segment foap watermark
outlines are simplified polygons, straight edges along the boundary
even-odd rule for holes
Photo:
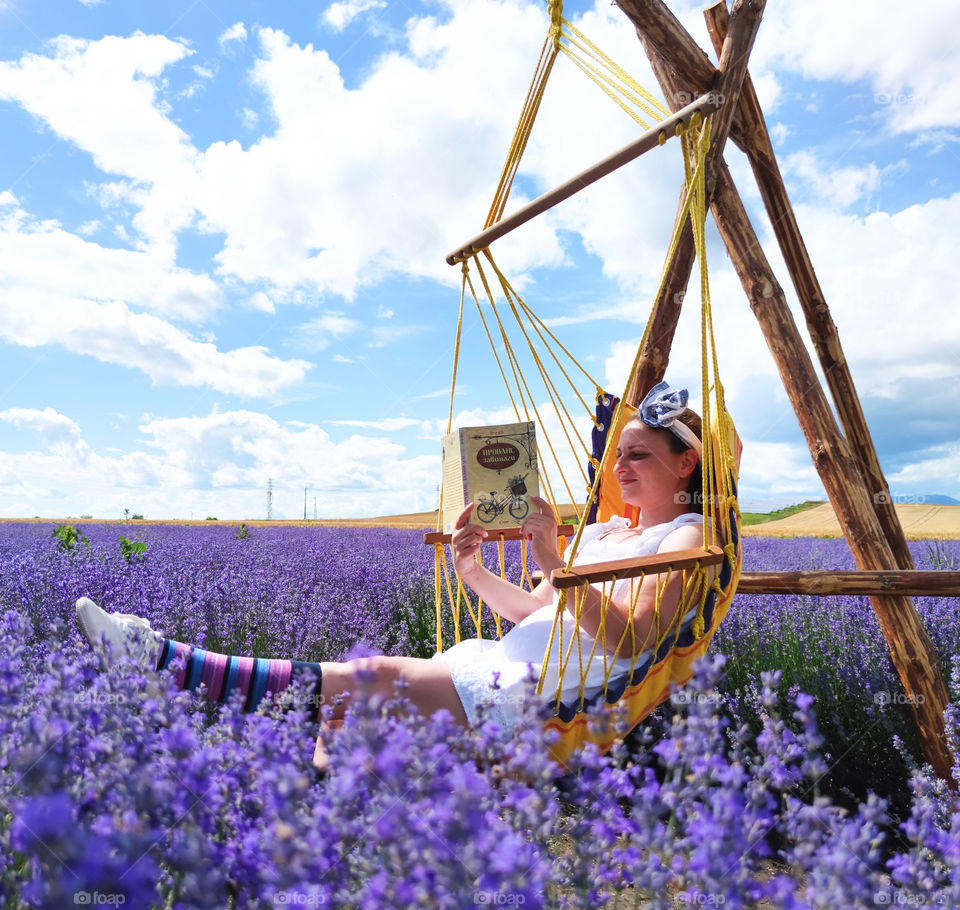
[[[325,905],[327,900],[326,895],[315,891],[304,891],[288,889],[280,891],[274,892],[272,899],[273,904],[277,906],[308,907],[315,907]]]
[[[674,494],[674,504],[691,506],[691,505],[703,507],[709,504],[718,507],[723,507],[726,503],[726,498],[720,495],[710,494],[704,495],[702,491],[682,491]]]
[[[717,893],[707,893],[699,892],[695,894],[682,893],[677,895],[676,900],[680,903],[698,907],[721,906],[725,904],[725,895]]]
[[[75,704],[91,707],[98,706],[117,706],[126,704],[129,699],[124,693],[116,692],[90,691],[75,692],[74,699]]]
[[[891,704],[921,705],[925,703],[925,698],[923,694],[919,693],[910,694],[902,691],[896,692],[891,692],[881,691],[874,693],[873,697],[874,703],[881,706],[885,706]]]
[[[873,499],[875,504],[926,504],[926,496],[913,494],[892,494],[888,492],[879,492],[874,494]]]
[[[718,692],[699,692],[682,689],[678,689],[671,694],[670,699],[671,703],[675,705],[706,705],[712,707],[716,707],[723,704],[723,696]]]
[[[480,906],[493,906],[497,907],[514,906],[521,906],[525,904],[526,900],[526,896],[523,892],[505,891],[481,890],[474,893],[474,904]]]
[[[324,695],[315,691],[294,691],[290,689],[286,689],[273,696],[273,701],[281,708],[285,710],[306,709],[318,711],[327,701]]]
[[[879,105],[900,106],[912,106],[925,104],[926,100],[924,96],[919,95],[913,92],[885,92],[876,92],[874,96],[874,103]]]
[[[126,903],[126,894],[116,892],[84,891],[76,891],[73,896],[74,905],[105,906],[120,906]]]
[[[718,92],[712,91],[699,95],[685,91],[680,91],[674,94],[675,103],[680,107],[684,107],[702,98],[707,100],[710,103],[718,107],[722,106],[724,99],[724,95]]]
[[[925,894],[904,889],[896,889],[888,891],[879,891],[874,894],[873,899],[874,905],[895,907],[900,906],[909,907],[932,906],[946,906],[948,900],[947,896]]]

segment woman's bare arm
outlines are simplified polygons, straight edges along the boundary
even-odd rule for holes
[[[618,657],[630,658],[655,645],[657,631],[654,627],[658,586],[663,587],[659,615],[659,628],[661,636],[677,616],[683,590],[683,573],[673,573],[664,587],[662,576],[652,575],[643,579],[632,609],[633,617],[632,629],[621,644],[632,608],[625,599],[608,600],[602,642],[608,652]],[[657,552],[663,554],[678,550],[702,547],[703,524],[692,524],[683,526],[667,534]],[[603,596],[597,585],[589,589],[579,622],[581,628],[595,638],[600,631]],[[575,590],[571,588],[566,608],[574,615],[577,608]],[[684,605],[684,611],[689,610],[693,603]],[[712,572],[707,576],[708,584],[712,579]]]
[[[518,622],[538,609],[552,602],[555,590],[545,578],[531,593],[489,571],[476,561],[476,555],[489,532],[477,525],[468,521],[474,505],[470,503],[458,517],[451,539],[454,566],[461,579],[494,610],[512,622]],[[528,535],[535,533],[540,540],[534,547],[534,557],[537,562],[537,553],[543,559],[547,550],[542,539],[545,533],[543,521],[534,521],[532,530],[527,526],[535,517],[531,516],[523,526],[524,533]],[[556,551],[556,526],[554,522],[554,554]]]

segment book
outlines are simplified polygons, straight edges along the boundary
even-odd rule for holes
[[[468,502],[475,503],[470,521],[491,530],[520,527],[528,515],[536,512],[536,506],[529,501],[530,496],[539,496],[539,483],[535,423],[531,421],[504,425],[459,428],[442,439],[442,525],[445,533],[451,533],[458,517]]]

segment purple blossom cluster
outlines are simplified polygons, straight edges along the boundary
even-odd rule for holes
[[[763,671],[734,696],[729,679],[738,658],[715,655],[700,664],[696,677],[630,739],[602,757],[587,749],[564,774],[548,760],[534,703],[524,733],[508,738],[490,721],[464,732],[448,716],[420,717],[399,691],[390,705],[363,698],[329,742],[329,770],[319,775],[311,764],[316,726],[303,714],[276,706],[252,715],[174,689],[172,674],[149,672],[126,661],[108,670],[72,629],[72,602],[85,593],[114,609],[141,612],[161,629],[214,646],[301,657],[335,657],[357,644],[394,653],[421,646],[407,599],[427,593],[432,621],[433,554],[412,533],[254,528],[246,540],[223,528],[135,527],[147,551],[135,561],[121,555],[117,527],[84,526],[89,543],[60,550],[46,526],[0,526],[0,905],[60,908],[85,903],[132,907],[547,907],[620,906],[805,907],[960,906],[960,804],[947,787],[918,768],[910,771],[908,810],[901,815],[882,791],[847,803],[822,792],[826,773],[845,759],[829,754],[818,720],[820,702],[786,681],[786,671]],[[727,623],[750,631],[749,610],[738,604]],[[960,731],[958,711],[948,711],[950,731]],[[960,662],[951,677],[955,696],[960,688]]]
[[[907,810],[909,769],[923,757],[911,708],[891,660],[876,616],[868,598],[851,596],[830,597],[751,595],[738,594],[728,615],[716,634],[712,648],[728,656],[726,693],[733,715],[756,729],[762,672],[782,670],[784,698],[793,698],[800,690],[815,695],[820,729],[827,741],[826,752],[844,759],[831,765],[830,774],[820,787],[836,795],[849,790],[862,799],[868,787],[890,795],[897,808]],[[853,558],[844,539],[786,539],[744,538],[744,570],[780,570],[855,569]],[[913,600],[937,651],[945,678],[950,675],[952,662],[960,657],[960,621],[955,597],[918,597]],[[960,541],[913,541],[910,546],[918,569],[960,569]]]

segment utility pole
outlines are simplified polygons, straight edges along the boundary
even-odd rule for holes
[[[305,522],[307,519],[307,492],[308,488],[306,486],[304,489],[304,507],[303,516]]]

